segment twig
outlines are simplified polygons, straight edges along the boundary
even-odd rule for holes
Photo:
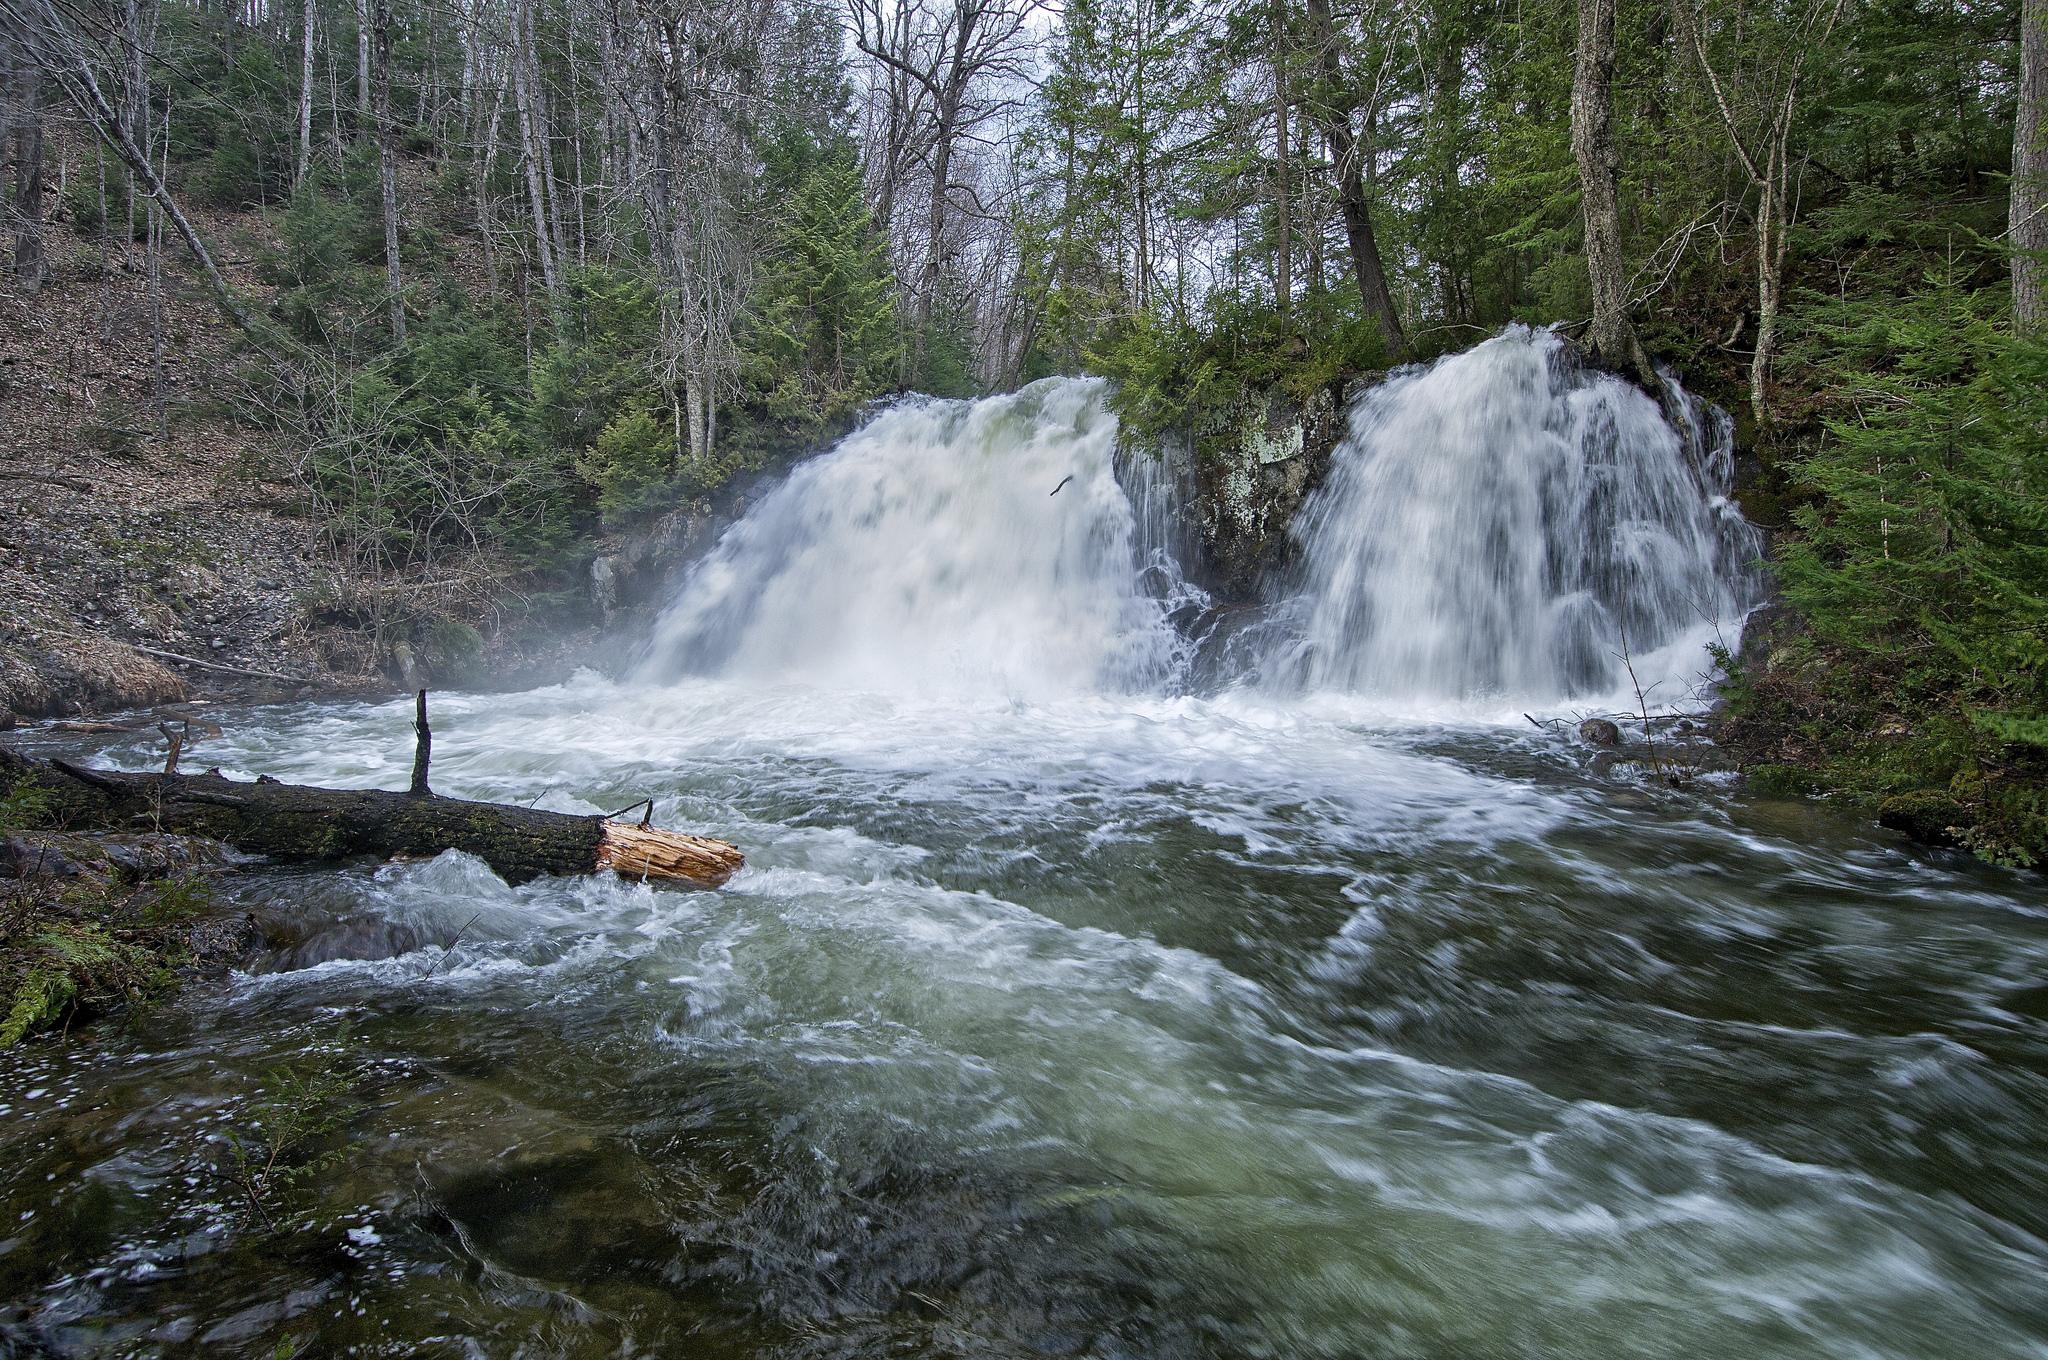
[[[76,492],[88,492],[91,488],[90,483],[82,479],[57,474],[36,472],[25,470],[0,468],[0,478],[41,482],[61,486]]]
[[[1620,656],[1630,677],[1638,702],[1638,709],[1642,723],[1648,755],[1652,770],[1660,779],[1665,777],[1663,768],[1656,751],[1653,731],[1646,700],[1638,676],[1633,667],[1625,624],[1617,619],[1622,649]]]
[[[452,953],[466,931],[483,912],[480,908],[457,930],[448,945],[444,946],[442,955],[437,958],[421,980],[429,979],[437,972],[439,967]]]

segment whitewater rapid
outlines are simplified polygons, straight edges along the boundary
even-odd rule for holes
[[[807,1357],[1081,1355],[1117,1360],[1614,1360],[2039,1360],[2048,1344],[2047,916],[2027,884],[1980,866],[1923,862],[1820,808],[1650,785],[1599,768],[1506,710],[1603,702],[1602,628],[1627,626],[1638,666],[1678,678],[1705,661],[1686,598],[1740,615],[1746,540],[1724,512],[1725,446],[1709,420],[1643,432],[1644,405],[1556,362],[1553,340],[1522,332],[1369,395],[1304,539],[1305,572],[1276,590],[1254,662],[1204,686],[1179,620],[1203,603],[1165,548],[1172,481],[1122,475],[1101,383],[1061,379],[979,403],[904,402],[772,490],[681,584],[639,670],[506,695],[435,695],[436,791],[587,814],[653,797],[655,821],[736,841],[749,866],[719,893],[657,889],[600,875],[508,886],[473,859],[253,872],[228,889],[266,935],[243,973],[95,1044],[45,1045],[0,1069],[0,1351],[16,1321],[83,1354],[192,1343],[216,1353]],[[226,713],[199,754],[231,776],[402,787],[412,758],[409,706],[315,703]],[[310,1179],[306,1214],[254,1234],[218,1169],[282,1066],[347,1077],[346,1156]],[[1463,551],[1515,528],[1556,490],[1578,517],[1529,557]],[[161,764],[152,742],[69,736],[129,769]],[[1466,637],[1430,612],[1471,597],[1488,604]]]

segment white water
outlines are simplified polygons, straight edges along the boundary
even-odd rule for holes
[[[258,907],[293,930],[222,1002],[200,997],[165,1051],[54,1049],[75,1071],[1,1068],[0,1220],[84,1222],[91,1184],[127,1195],[115,1234],[32,1299],[36,1319],[112,1348],[153,1328],[231,1328],[271,1301],[330,1297],[236,1354],[312,1337],[304,1353],[869,1355],[1753,1360],[2037,1360],[2048,1331],[2048,1166],[2037,1115],[2048,1099],[2048,916],[1996,875],[1920,865],[1831,823],[1607,782],[1529,728],[1416,722],[1475,691],[1449,642],[1389,676],[1333,669],[1309,697],[1276,685],[1177,694],[1179,581],[1159,485],[1115,477],[1100,385],[1073,380],[986,402],[901,405],[772,492],[682,585],[642,676],[496,696],[436,696],[436,789],[587,814],[654,795],[657,820],[738,841],[750,864],[722,893],[679,893],[598,877],[507,886],[466,857],[275,877]],[[193,1160],[238,1119],[262,1071],[322,1041],[344,1015],[371,1080],[344,1178],[290,1249],[229,1252]],[[1481,367],[1494,420],[1433,368],[1372,399],[1469,432],[1447,492],[1483,509],[1481,456],[1529,452],[1596,484],[1601,445],[1558,435],[1558,413],[1603,403],[1530,371],[1543,339],[1521,335]],[[406,706],[344,703],[232,715],[204,757],[232,773],[344,785],[402,785],[411,751]],[[1740,601],[1727,552],[1670,528],[1678,582],[1712,578]],[[1528,669],[1484,684],[1562,688],[1512,613],[1487,624]],[[1547,608],[1555,594],[1491,561],[1461,588]],[[1553,532],[1602,561],[1598,515]],[[1314,594],[1310,640],[1350,647]],[[351,1224],[344,1257],[318,1244],[319,1223]],[[137,769],[162,758],[137,737],[112,752]]]
[[[1749,567],[1761,545],[1726,499],[1731,468],[1726,418],[1702,412],[1672,383],[1672,406],[1686,413],[1686,428],[1674,430],[1655,401],[1614,377],[1580,369],[1554,334],[1517,327],[1464,353],[1397,375],[1359,400],[1329,477],[1295,525],[1305,564],[1295,606],[1301,629],[1267,654],[1266,671],[1320,689],[1374,696],[1397,707],[1493,700],[1495,707],[1548,706],[1573,698],[1632,693],[1625,657],[1655,708],[1697,696],[1709,671],[1708,644],[1734,644],[1756,595]]]
[[[804,465],[749,513],[690,576],[655,632],[647,679],[706,674],[780,683],[805,682],[887,693],[956,693],[1022,697],[1155,688],[1167,678],[1180,647],[1159,603],[1140,580],[1135,513],[1113,470],[1116,430],[1097,381],[1048,379],[1015,394],[972,403],[912,400],[887,410],[826,455]]]

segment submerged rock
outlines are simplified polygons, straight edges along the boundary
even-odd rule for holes
[[[1579,723],[1578,734],[1581,740],[1589,744],[1599,746],[1615,746],[1621,742],[1621,733],[1616,723],[1604,718],[1589,718]]]

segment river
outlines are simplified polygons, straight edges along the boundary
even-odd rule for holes
[[[266,924],[268,944],[234,976],[92,1034],[18,1048],[0,1066],[0,1354],[481,1356],[1684,1357],[2043,1357],[2048,1340],[2048,919],[2037,880],[1912,851],[1835,812],[1705,784],[1674,791],[1528,724],[1515,709],[1585,707],[1583,635],[1565,628],[1420,657],[1432,703],[1317,645],[1314,600],[1268,645],[1260,680],[1201,684],[1169,617],[1181,589],[1142,585],[1146,515],[1118,493],[1097,395],[1069,383],[1016,406],[906,407],[796,476],[684,584],[639,673],[510,694],[436,695],[436,790],[587,813],[655,796],[658,820],[739,842],[750,865],[719,893],[588,878],[506,886],[475,860],[250,871],[228,891]],[[235,774],[347,785],[402,784],[411,754],[407,704],[300,704],[229,713],[200,758]],[[274,1229],[239,1202],[229,1147],[279,1091],[278,1070],[335,1075],[319,1111],[345,1155],[319,1164]],[[1456,685],[1461,655],[1564,658],[1540,675],[1558,694]],[[138,737],[93,748],[135,768],[154,754]],[[1017,473],[1007,491],[971,465],[975,448]]]

